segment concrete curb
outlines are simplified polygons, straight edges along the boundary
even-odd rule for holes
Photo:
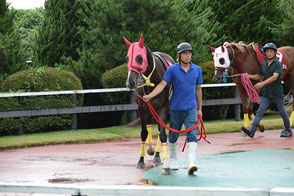
[[[274,188],[269,190],[263,189],[232,188],[222,188],[214,187],[216,188],[206,187],[181,187],[159,186],[144,186],[128,185],[106,186],[97,186],[93,185],[89,186],[59,185],[45,185],[23,184],[18,184],[0,183],[0,193],[20,193],[35,194],[39,193],[46,194],[55,194],[59,195],[63,194],[78,195],[122,195],[135,196],[139,195],[150,196],[196,196],[194,195],[203,196],[236,196],[234,195],[243,196],[294,196],[294,188]]]

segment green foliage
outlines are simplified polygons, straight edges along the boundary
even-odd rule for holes
[[[40,67],[38,68],[32,68],[15,73],[8,77],[3,83],[1,87],[1,92],[32,92],[49,91],[72,90],[79,90],[83,88],[80,81],[76,76],[69,72],[47,67]],[[69,128],[71,121],[70,115],[60,115],[56,116],[32,117],[10,118],[0,119],[0,135],[6,135],[17,134],[18,126],[22,126],[25,133],[29,133],[54,130],[59,129]],[[54,96],[39,96],[7,98],[0,98],[0,111],[34,110],[73,107],[71,100],[71,95],[58,95]],[[76,105],[81,106],[83,101],[83,95],[78,95]]]
[[[206,84],[211,84],[215,82],[213,82],[214,70],[214,62],[212,61],[205,61],[207,62],[200,63],[199,66],[201,67],[203,79],[203,83]]]
[[[80,18],[78,14],[80,11],[80,1],[76,0],[65,0],[61,1],[57,0],[47,0],[45,3],[45,8],[44,19],[39,31],[36,42],[36,47],[34,48],[35,60],[39,65],[45,65],[54,66],[55,63],[60,63],[62,57],[70,57],[74,60],[78,60],[80,58],[78,54],[77,49],[81,46],[82,42],[81,36],[78,32],[78,26],[83,26],[83,18]]]
[[[15,16],[14,21],[14,25],[17,30],[20,34],[21,38],[21,47],[27,60],[33,60],[33,46],[34,48],[37,33],[40,28],[41,24],[43,20],[44,10],[43,8],[37,8],[35,9],[24,10],[22,9],[18,9]]]
[[[132,42],[138,41],[142,33],[144,34],[145,42],[151,50],[164,52],[176,58],[176,48],[178,44],[184,41],[189,41],[195,50],[193,62],[201,62],[210,55],[206,45],[217,40],[216,35],[213,31],[218,24],[217,22],[213,23],[207,18],[213,14],[210,9],[205,7],[199,0],[190,13],[187,7],[191,1],[173,0],[124,0],[120,1],[112,0],[104,0],[98,1],[92,0],[82,1],[82,11],[79,13],[86,23],[85,27],[79,27],[83,42],[80,48],[77,50],[81,58],[77,61],[72,58],[63,58],[61,64],[63,69],[71,70],[82,79],[85,88],[97,88],[101,87],[101,77],[104,72],[124,63],[127,50],[122,35]],[[93,79],[92,81],[87,78]]]
[[[77,90],[82,88],[80,81],[80,79],[76,77],[73,73],[49,67],[40,67],[38,68],[30,68],[26,70],[21,71],[11,75],[3,83],[1,89],[2,92],[14,91],[23,90],[26,92],[53,91],[71,90],[73,89]]]
[[[284,14],[280,16],[283,18],[279,23],[275,24],[272,23],[272,21],[267,20],[264,18],[263,18],[265,22],[266,23],[273,27],[271,29],[273,34],[275,34],[279,37],[279,41],[278,41],[275,43],[279,46],[277,47],[284,46],[293,46],[294,40],[294,35],[293,37],[294,31],[294,1],[292,0],[280,0],[279,2],[279,6],[281,10],[284,10]]]
[[[16,11],[12,9],[13,10],[8,10],[8,5],[5,0],[0,0],[0,56],[0,83],[9,75],[15,72],[20,70],[25,69],[26,66],[22,48],[21,49],[20,41],[20,37],[19,33],[15,30],[14,26],[13,21],[15,17]]]
[[[126,81],[128,73],[127,68],[127,64],[123,64],[108,71],[103,74],[102,77],[101,81],[103,85],[104,88],[125,88],[126,86]],[[119,93],[104,94],[102,97],[104,101],[108,103],[115,104],[129,103],[130,99],[130,97],[129,93],[123,92],[117,92]]]
[[[101,82],[104,88],[125,88],[126,86],[126,81],[128,73],[127,68],[127,64],[123,64],[110,70],[106,72],[102,75]],[[110,104],[129,104],[130,102],[130,93],[126,92],[116,92],[114,93],[102,94],[101,97],[104,102]],[[115,112],[117,113],[113,113],[113,117],[114,121],[118,119],[122,123],[118,123],[120,124],[129,122],[129,117],[127,114],[130,112]],[[114,125],[117,122],[113,122]]]
[[[264,22],[263,18],[269,21],[273,24],[279,24],[283,15],[282,10],[279,9],[278,5],[279,1],[277,0],[267,1],[269,0],[246,0],[248,1],[240,0],[212,0],[208,1],[208,5],[211,6],[215,14],[212,20],[216,20],[223,25],[223,29],[217,32],[218,37],[225,35],[229,36],[227,41],[235,41],[254,42],[264,44],[271,41],[274,42],[277,38],[276,34],[271,33],[270,29],[272,26]]]
[[[128,74],[127,64],[123,64],[108,71],[103,74],[102,77],[101,81],[104,88],[122,88],[126,87],[126,81]]]

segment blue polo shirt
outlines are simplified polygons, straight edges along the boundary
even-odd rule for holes
[[[180,63],[176,63],[168,68],[163,78],[164,81],[168,83],[172,83],[173,92],[170,106],[170,110],[189,110],[193,108],[197,108],[196,93],[196,85],[204,84],[203,83],[202,76],[202,72],[200,67],[192,63],[187,73],[185,71],[180,65]]]

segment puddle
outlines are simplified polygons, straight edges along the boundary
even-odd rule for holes
[[[93,180],[88,179],[84,179],[68,178],[55,178],[53,179],[49,179],[48,182],[51,183],[70,183],[85,182],[89,182]]]

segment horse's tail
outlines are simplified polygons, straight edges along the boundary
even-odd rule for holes
[[[293,103],[293,96],[291,94],[292,90],[290,90],[288,94],[284,97],[284,105],[287,107],[291,106]]]
[[[141,123],[141,122],[140,118],[137,118],[137,119],[124,125],[126,127],[135,127],[140,125]]]

